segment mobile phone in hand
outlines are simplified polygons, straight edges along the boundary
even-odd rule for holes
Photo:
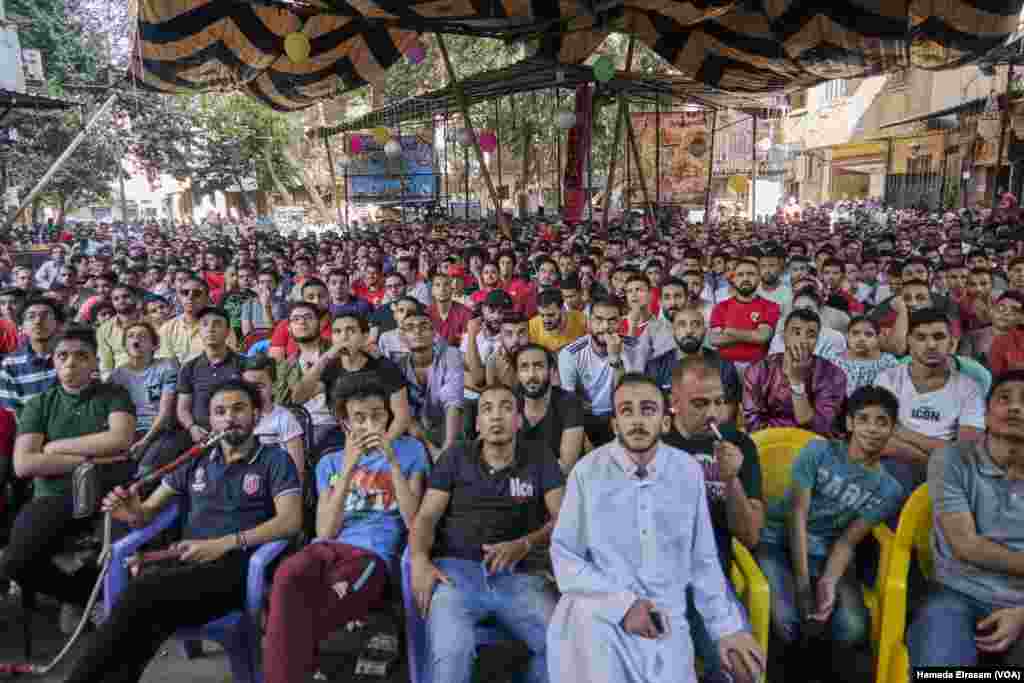
[[[650,610],[649,613],[651,620],[655,627],[659,635],[665,635],[666,630],[663,616],[658,610]]]

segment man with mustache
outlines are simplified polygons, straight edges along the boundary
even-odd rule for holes
[[[196,316],[203,349],[201,353],[183,365],[178,380],[177,416],[180,424],[188,433],[194,444],[205,440],[210,435],[210,402],[213,388],[224,382],[241,378],[243,357],[228,347],[227,341],[231,332],[229,316],[226,311],[217,307],[209,306],[200,310]]]
[[[937,519],[931,530],[931,546],[937,571],[928,596],[913,618],[907,633],[910,664],[915,667],[934,666],[955,667],[998,666],[1020,667],[1024,662],[1021,635],[1024,630],[1024,612],[1017,567],[1021,557],[1022,537],[1019,519],[1020,499],[1016,493],[1022,473],[1021,447],[1024,443],[1024,374],[1017,369],[997,376],[987,399],[986,416],[987,437],[982,441],[950,443],[939,456],[930,460],[928,474],[929,492]]]
[[[701,468],[695,459],[661,441],[660,435],[670,425],[664,395],[650,377],[627,373],[617,385],[614,395],[616,441],[594,450],[573,469],[551,544],[551,557],[561,596],[548,632],[549,679],[563,683],[578,681],[695,683],[694,657],[686,622],[686,591],[692,587],[694,602],[719,650],[719,657],[737,682],[756,682],[765,668],[764,655],[748,630],[741,608],[730,594],[719,563]]]
[[[736,292],[735,296],[717,304],[712,311],[710,325],[711,329],[710,336],[711,345],[719,350],[722,357],[733,362],[741,370],[765,357],[768,352],[768,345],[780,313],[778,305],[759,296],[757,292],[759,281],[759,270],[756,261],[744,259],[737,264],[733,280]]]
[[[111,680],[136,681],[167,638],[181,627],[201,625],[244,607],[250,557],[257,546],[280,539],[288,539],[300,531],[302,519],[302,491],[296,470],[288,454],[278,446],[260,445],[253,432],[262,406],[258,390],[244,381],[232,380],[213,388],[210,399],[211,428],[225,435],[219,445],[170,474],[145,501],[118,486],[104,499],[104,509],[113,511],[114,518],[136,527],[146,526],[165,506],[177,502],[185,512],[182,540],[172,548],[181,554],[171,567],[156,569],[132,580],[74,666],[67,680],[74,683],[98,683]]]
[[[566,310],[562,291],[558,289],[550,289],[540,293],[537,300],[538,314],[529,321],[529,333],[530,341],[543,347],[553,353],[557,353],[562,348],[586,334],[586,319],[582,312],[575,310]]]
[[[775,302],[781,309],[785,308],[790,304],[793,294],[791,288],[782,282],[782,274],[785,263],[785,252],[775,247],[763,254],[758,260],[760,275],[760,284],[757,293],[763,298]]]
[[[128,285],[117,284],[110,295],[115,312],[114,318],[100,325],[97,331],[97,340],[99,347],[100,368],[101,376],[105,378],[117,367],[127,363],[129,354],[126,346],[125,333],[128,327],[142,319],[142,300],[140,291]]]
[[[935,309],[925,309],[912,312],[908,324],[907,347],[912,362],[882,371],[875,380],[875,385],[889,389],[900,401],[899,423],[886,451],[883,463],[909,493],[926,479],[926,467],[933,453],[953,441],[974,441],[984,437],[984,408],[982,390],[976,381],[956,369],[952,359],[953,339],[950,322],[943,312]]]
[[[769,505],[766,523],[761,533],[757,558],[772,589],[771,627],[786,652],[781,656],[772,658],[772,666],[785,667],[787,674],[779,680],[790,680],[796,675],[806,678],[808,649],[797,647],[802,634],[826,632],[826,642],[832,644],[823,657],[831,656],[830,671],[822,671],[815,678],[822,680],[858,681],[864,677],[859,666],[851,666],[851,658],[871,653],[855,650],[863,646],[871,631],[868,613],[853,562],[855,549],[874,527],[901,508],[905,490],[878,462],[898,425],[899,402],[891,392],[878,386],[864,386],[851,395],[843,418],[845,438],[834,440],[814,439],[800,451],[792,466],[792,482],[787,494]]]
[[[646,363],[645,374],[653,379],[668,395],[673,389],[673,377],[675,369],[690,358],[702,358],[719,360],[722,373],[721,380],[735,408],[740,401],[741,387],[740,377],[732,363],[721,358],[717,352],[704,346],[706,330],[703,314],[696,306],[687,305],[675,311],[672,320],[675,348],[653,358]]]
[[[540,345],[531,343],[519,349],[513,358],[518,381],[517,392],[523,404],[523,423],[518,435],[524,440],[544,443],[556,454],[563,473],[568,474],[582,453],[584,439],[583,418],[583,405],[575,395],[552,384],[552,373],[556,366],[552,353]]]

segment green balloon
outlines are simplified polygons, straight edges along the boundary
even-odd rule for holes
[[[607,56],[600,56],[595,62],[593,66],[594,74],[597,80],[602,82],[606,82],[612,79],[615,75],[615,65],[611,58]]]

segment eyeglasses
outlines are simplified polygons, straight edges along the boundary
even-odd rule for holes
[[[187,298],[200,298],[205,295],[205,291],[201,289],[190,289],[186,290],[184,289],[179,291],[180,295]]]
[[[289,317],[290,322],[297,323],[310,323],[316,321],[316,316],[309,314],[301,314],[299,315],[293,315]]]

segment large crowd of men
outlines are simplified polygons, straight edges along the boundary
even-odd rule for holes
[[[912,666],[1024,664],[1024,500],[1015,481],[1024,478],[1024,235],[1009,197],[979,224],[955,213],[895,212],[887,221],[839,221],[825,209],[782,212],[773,223],[668,221],[602,228],[520,221],[504,226],[449,220],[382,226],[375,231],[289,241],[244,225],[235,236],[144,223],[111,237],[92,225],[62,232],[41,267],[7,248],[0,258],[0,483],[30,483],[30,495],[8,504],[9,543],[0,559],[0,580],[57,599],[72,625],[97,576],[95,566],[66,573],[52,559],[89,522],[73,516],[72,474],[85,463],[99,466],[107,508],[123,524],[142,527],[176,499],[188,502],[174,561],[139,573],[100,624],[68,681],[137,681],[163,641],[181,627],[200,625],[244,604],[248,557],[264,542],[301,538],[271,579],[262,664],[268,683],[295,683],[315,671],[320,640],[383,604],[408,572],[419,615],[425,622],[432,680],[461,683],[472,679],[475,625],[492,618],[529,649],[529,681],[698,681],[717,682],[781,679],[811,637],[835,648],[823,680],[850,679],[849,657],[868,650],[871,627],[857,557],[875,524],[895,525],[907,497],[925,482],[933,498],[936,573],[913,610],[907,636]],[[767,662],[728,578],[735,538],[755,556],[771,586],[772,658]],[[786,496],[768,501],[753,433],[777,427],[797,427],[820,435],[796,456]],[[169,462],[215,433],[221,442],[141,495],[122,485]]]

